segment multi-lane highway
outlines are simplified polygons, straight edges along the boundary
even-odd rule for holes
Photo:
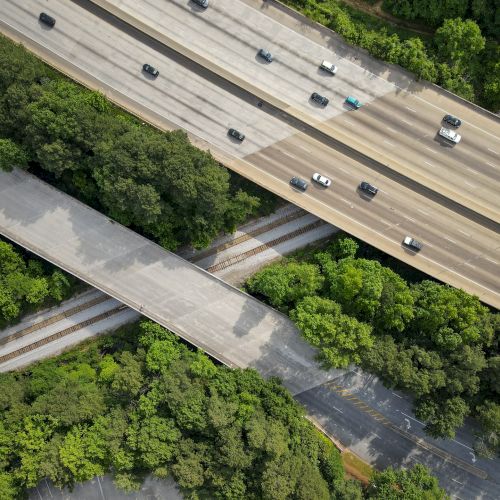
[[[233,77],[238,77],[284,102],[287,109],[294,108],[327,126],[322,129],[335,136],[345,134],[359,149],[369,154],[376,151],[392,168],[403,171],[420,182],[500,222],[500,122],[492,115],[474,109],[458,100],[415,83],[398,71],[370,71],[342,56],[343,51],[335,45],[320,44],[278,22],[268,15],[272,7],[262,11],[236,0],[220,0],[212,3],[205,11],[184,0],[151,0],[141,4],[133,0],[95,0],[95,4],[112,5],[118,13],[124,13],[142,22],[213,63]],[[442,119],[448,112],[462,118],[463,124],[458,131],[463,140],[456,146],[437,134],[443,124]],[[364,104],[360,110],[350,112],[343,101],[348,94],[355,96]],[[315,91],[329,98],[330,104],[324,109],[310,102],[310,94]],[[318,68],[323,59],[334,62],[338,69],[335,77]],[[275,59],[269,64],[256,54],[261,47],[269,50]],[[256,5],[262,2],[249,2]]]
[[[49,30],[39,24],[37,16],[42,7],[39,1],[27,0],[21,4],[1,0],[3,31],[24,41],[58,66],[82,79],[90,75],[100,88],[127,104],[132,103],[144,116],[171,126],[181,126],[206,142],[215,155],[254,180],[321,217],[393,255],[445,281],[479,295],[484,301],[496,306],[500,305],[500,244],[498,224],[455,203],[375,162],[367,159],[266,103],[261,106],[258,98],[220,78],[87,3],[67,2],[52,0],[43,3],[43,8],[57,17],[56,28]],[[328,190],[312,185],[306,193],[293,192],[288,183],[293,174],[309,179],[315,170],[333,179],[333,184]],[[408,234],[422,240],[425,248],[417,255],[401,246],[401,240]],[[373,199],[363,195],[356,187],[362,179],[378,185],[380,191]],[[226,136],[229,127],[239,128],[248,136],[242,144]],[[154,80],[140,70],[146,61],[160,69],[160,76]],[[346,111],[340,114],[349,120],[354,114]]]

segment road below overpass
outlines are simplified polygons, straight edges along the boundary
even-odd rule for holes
[[[493,500],[497,497],[500,480],[500,461],[471,458],[469,452],[473,437],[469,432],[460,431],[456,441],[438,441],[425,438],[422,427],[413,423],[411,429],[405,423],[405,418],[415,419],[410,412],[411,402],[404,397],[387,390],[371,376],[357,371],[343,370],[321,371],[314,361],[314,350],[302,341],[295,326],[287,317],[119,224],[23,171],[16,170],[12,173],[0,172],[0,233],[169,329],[230,367],[253,367],[265,377],[278,376],[298,401],[305,405],[309,413],[331,434],[337,436],[368,461],[377,466],[408,465],[416,461],[429,465],[449,492],[463,499],[478,498]]]
[[[211,151],[225,165],[323,219],[439,279],[478,295],[483,302],[500,307],[500,245],[498,224],[353,151],[270,105],[260,103],[257,98],[96,8],[89,2],[67,2],[52,0],[43,3],[44,9],[57,14],[56,29],[47,30],[37,22],[37,16],[42,4],[35,0],[26,0],[22,5],[0,0],[3,9],[1,28],[8,35],[19,40],[57,67],[91,87],[102,90],[116,102],[162,128],[184,127],[195,144]],[[297,193],[287,183],[294,174],[308,179],[315,170],[333,178],[333,186],[326,190],[314,185],[305,193]],[[401,241],[408,234],[424,242],[424,249],[417,255],[402,246]],[[356,188],[362,179],[376,184],[380,190],[375,198],[366,197]],[[153,81],[141,72],[143,62],[154,63],[160,70],[160,77]],[[248,135],[242,144],[233,142],[226,134],[229,127],[239,128]]]

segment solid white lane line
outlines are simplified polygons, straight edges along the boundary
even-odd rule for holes
[[[472,236],[470,234],[464,231],[459,229],[459,233],[460,232],[466,236],[468,237]]]
[[[410,112],[416,113],[417,111],[412,108],[411,108],[407,106],[405,106],[407,110],[412,111]]]
[[[490,148],[486,148],[489,149],[487,150],[497,155],[499,154],[498,152]]]
[[[454,439],[451,440],[458,444],[470,450],[470,451],[474,451],[473,448],[470,447]]]

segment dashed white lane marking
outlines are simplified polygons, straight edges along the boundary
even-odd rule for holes
[[[343,413],[343,411],[339,409],[334,406],[331,407],[340,413]]]
[[[459,229],[459,232],[465,235],[465,236],[469,237],[472,236],[468,233],[464,231]]]
[[[395,134],[399,133],[399,132],[395,130],[390,127],[386,127],[387,129],[388,130],[393,133]]]
[[[494,168],[496,168],[496,165],[492,164],[492,163],[487,161],[486,164]]]
[[[473,269],[477,268],[473,265],[467,262],[464,262],[464,265],[466,265],[472,268]]]
[[[350,120],[344,119],[343,121],[348,124],[351,125],[356,125]]]
[[[470,447],[454,439],[452,439],[452,441],[472,451],[474,451],[473,448]]]
[[[499,154],[498,152],[490,148],[486,148],[489,149],[487,150],[497,155]]]
[[[386,140],[382,141],[392,147],[395,145],[389,141]]]
[[[380,219],[381,222],[388,225],[388,226],[392,225],[392,223],[387,221],[384,219]]]
[[[453,478],[451,478],[452,480],[453,481],[461,485],[465,484]]]
[[[494,264],[495,265],[499,264],[494,260],[490,258],[486,257],[485,256],[485,260],[486,260]]]
[[[415,219],[411,217],[408,216],[404,216],[404,218],[412,222],[415,222]]]
[[[299,148],[307,152],[307,153],[311,153],[313,152],[309,149],[301,145],[298,145]]]
[[[467,167],[467,170],[475,174],[477,174],[479,173],[475,170],[469,167]]]
[[[445,236],[445,239],[451,242],[451,243],[456,244],[456,240],[455,242],[454,240],[450,238]]]
[[[426,425],[424,423],[409,415],[401,411],[401,414],[409,418],[410,419],[415,421],[422,425]]]
[[[475,188],[478,187],[473,184],[466,181],[463,182],[473,188]]]
[[[283,150],[281,150],[281,153],[293,159],[295,159],[297,158],[293,155]]]
[[[427,146],[425,146],[425,150],[426,149],[431,152],[434,153],[436,153],[436,151],[431,148]]]
[[[336,167],[337,169],[346,173],[350,173],[348,171],[341,167]]]
[[[417,111],[412,108],[411,108],[407,106],[405,106],[407,110],[412,111],[410,112],[416,113]]]
[[[393,395],[399,398],[403,399],[403,397],[393,392],[391,392]]]
[[[429,216],[429,213],[421,209],[417,209],[417,211],[427,216]]]
[[[412,123],[406,120],[402,119],[401,121],[405,123],[410,126],[412,126]]]
[[[423,162],[430,166],[435,166],[433,164],[427,161]]]

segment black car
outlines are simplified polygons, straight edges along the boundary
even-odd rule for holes
[[[304,191],[307,189],[308,185],[308,183],[304,180],[298,177],[294,177],[290,180],[290,184],[295,187],[303,191]]]
[[[245,139],[245,135],[237,130],[233,128],[230,128],[228,132],[229,135],[234,138],[240,141],[242,141]]]
[[[406,236],[403,241],[403,244],[408,247],[417,252],[421,250],[423,248],[423,244],[419,241],[409,236]]]
[[[209,0],[191,0],[195,3],[200,6],[204,8],[207,8],[209,4],[208,1]]]
[[[328,98],[325,97],[315,92],[311,94],[311,99],[324,107],[327,106],[327,105],[329,102]]]
[[[453,126],[458,128],[461,124],[461,120],[458,118],[451,115],[445,115],[443,119],[443,121]]]
[[[39,14],[39,20],[45,24],[51,27],[52,27],[55,25],[56,21],[53,17],[43,12]]]
[[[376,195],[378,191],[378,188],[365,181],[362,181],[359,186],[360,189],[372,195]]]
[[[144,64],[143,66],[143,70],[148,73],[155,77],[155,78],[158,77],[159,73],[159,71],[154,67],[148,64]]]
[[[262,48],[258,51],[258,55],[269,63],[273,61],[272,54],[267,50]]]

